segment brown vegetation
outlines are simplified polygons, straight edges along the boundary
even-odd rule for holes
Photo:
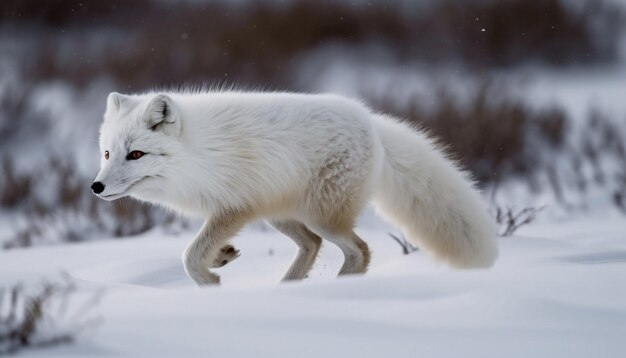
[[[97,293],[86,302],[83,306],[69,313],[80,314],[65,325],[56,325],[55,319],[66,321],[70,296],[76,292],[77,286],[67,278],[63,281],[58,283],[44,282],[39,289],[18,284],[7,287],[0,287],[0,348],[0,355],[7,354],[12,354],[26,348],[40,348],[73,342],[77,334],[97,322],[97,318],[86,318],[84,314],[89,311],[100,297],[100,293]]]
[[[33,0],[13,0],[0,3],[0,22],[8,24],[6,32],[16,37],[25,36],[36,43],[31,53],[24,57],[25,69],[30,77],[42,79],[61,79],[84,86],[100,75],[112,76],[123,88],[136,89],[189,82],[222,81],[277,88],[297,89],[291,81],[299,57],[321,45],[339,43],[356,48],[374,43],[383,45],[384,52],[399,61],[418,61],[440,64],[460,63],[473,67],[500,67],[535,62],[551,65],[576,65],[609,61],[615,58],[621,16],[615,7],[596,0],[584,2],[576,12],[558,0],[532,1],[520,0],[440,1],[419,5],[391,5],[385,2],[348,2],[303,0],[278,4],[271,1],[246,2],[242,4],[223,2],[183,2],[175,3],[143,0],[112,3],[105,0],[44,2]],[[45,32],[39,31],[42,27],[51,29]]]

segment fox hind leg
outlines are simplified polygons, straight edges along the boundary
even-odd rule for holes
[[[344,254],[344,263],[339,271],[339,275],[354,274],[362,274],[366,272],[368,268],[370,260],[370,252],[367,243],[364,241],[352,231],[347,234],[329,236],[329,240],[333,242],[340,247]]]
[[[367,197],[361,191],[354,189],[340,193],[351,199],[349,200],[345,199],[343,205],[327,206],[322,206],[315,212],[326,214],[315,217],[311,217],[311,222],[307,223],[308,227],[318,235],[334,244],[340,248],[344,255],[344,262],[339,272],[339,275],[355,274],[362,274],[367,271],[370,261],[370,252],[367,243],[360,238],[353,230],[358,215],[364,206],[366,201],[361,198]],[[341,197],[339,194],[335,197]]]
[[[339,272],[339,275],[356,274],[362,274],[366,272],[370,262],[370,252],[367,243],[360,238],[353,230],[338,230],[340,231],[326,229],[316,231],[324,238],[338,246],[342,251],[344,255],[344,262]]]
[[[317,235],[311,231],[303,224],[299,222],[290,220],[284,221],[271,221],[270,224],[279,231],[293,240],[298,245],[299,249],[298,254],[287,272],[283,278],[283,281],[304,279],[312,267],[319,251],[321,245],[322,239]]]

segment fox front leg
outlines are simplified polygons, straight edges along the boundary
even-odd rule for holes
[[[217,268],[222,267],[238,258],[240,255],[240,251],[236,249],[230,244],[223,247],[219,250],[217,258],[214,259],[209,267],[213,268]]]
[[[219,276],[209,271],[208,267],[214,267],[215,262],[220,259],[220,255],[226,254],[221,249],[225,247],[228,240],[232,238],[246,224],[246,216],[239,212],[233,211],[223,211],[206,220],[200,231],[192,242],[183,253],[182,257],[185,270],[187,274],[198,286],[214,284],[219,284],[220,280]],[[231,246],[232,250],[229,255],[233,260],[239,253]]]

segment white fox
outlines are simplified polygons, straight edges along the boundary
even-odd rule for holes
[[[197,236],[183,254],[183,263],[188,276],[198,285],[219,283],[219,276],[209,271],[209,267],[218,267],[237,257],[239,253],[227,242],[247,223],[255,219],[264,219],[298,245],[299,251],[283,280],[303,279],[312,267],[323,238],[339,246],[346,257],[339,275],[365,273],[370,259],[369,246],[354,233],[355,220],[371,198],[377,210],[423,250],[457,268],[489,267],[494,263],[497,253],[494,225],[471,179],[450,160],[427,135],[386,115],[376,114],[357,101],[337,96],[283,93],[252,93],[227,91],[188,93],[150,93],[135,95],[109,94],[100,135],[101,169],[92,186],[94,193],[107,201],[129,195],[140,200],[161,204],[184,214],[203,216],[206,221]]]

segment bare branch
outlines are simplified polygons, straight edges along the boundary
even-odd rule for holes
[[[416,251],[419,251],[419,248],[406,240],[404,236],[400,237],[397,236],[391,233],[388,233],[388,235],[402,247],[403,254],[406,255]]]
[[[545,207],[535,208],[525,208],[519,211],[509,208],[504,209],[499,206],[495,208],[495,218],[497,223],[501,228],[499,235],[504,237],[513,235],[519,228],[534,221],[537,215]]]

